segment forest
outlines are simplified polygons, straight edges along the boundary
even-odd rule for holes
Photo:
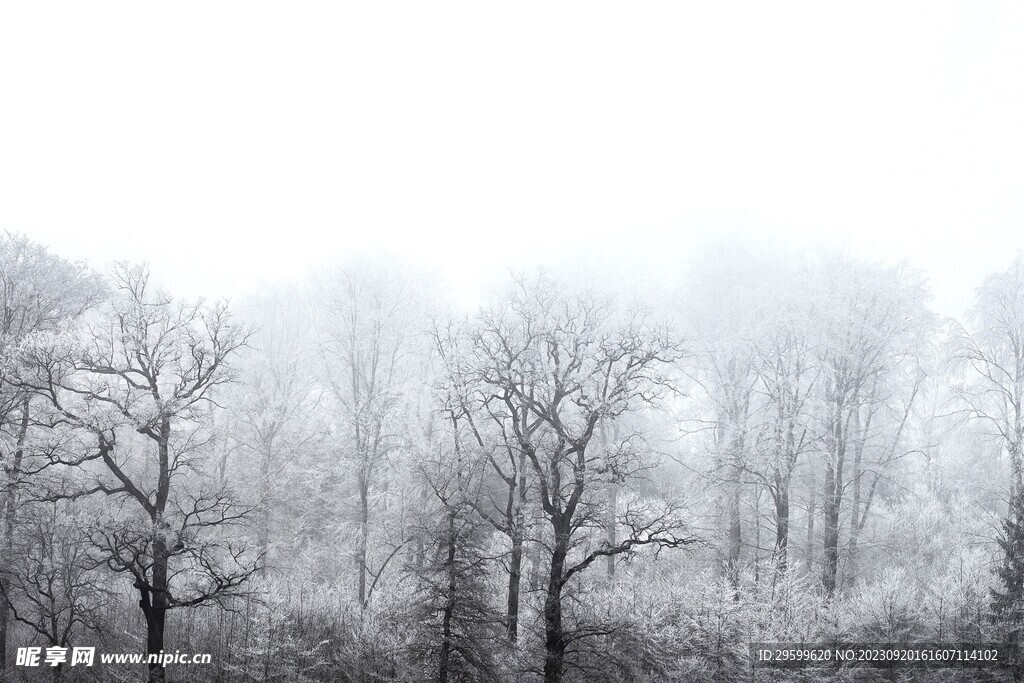
[[[878,262],[841,252],[724,242],[681,254],[674,286],[666,290],[603,272],[586,279],[556,270],[509,272],[501,287],[467,310],[438,276],[382,254],[347,258],[228,301],[188,300],[164,289],[145,263],[77,263],[21,234],[0,235],[0,681],[512,682],[927,681],[1017,680],[1024,587],[1024,259],[979,281],[971,311],[960,321],[933,312],[927,275],[909,263]],[[966,668],[758,667],[751,658],[755,643],[998,643],[1012,653],[1006,666]],[[203,653],[209,664],[105,662],[24,666],[19,649],[94,647],[97,653]]]

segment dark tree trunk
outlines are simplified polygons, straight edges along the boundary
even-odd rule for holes
[[[561,595],[569,541],[568,522],[561,516],[555,516],[551,520],[555,540],[552,551],[548,585],[544,608],[545,634],[545,650],[544,683],[561,683],[564,666],[564,657],[566,645],[563,629]]]
[[[168,605],[167,582],[167,556],[165,542],[158,540],[153,543],[154,561],[149,586],[140,582],[135,585],[140,592],[140,607],[145,615],[147,630],[147,655],[161,655],[164,649],[165,618]],[[160,682],[165,680],[165,668],[160,662],[149,664],[148,682]]]
[[[526,524],[525,515],[527,495],[526,469],[527,465],[525,453],[520,453],[518,465],[518,479],[512,479],[513,486],[509,493],[509,501],[508,520],[510,527],[511,552],[509,570],[506,625],[508,642],[515,645],[518,640],[518,631],[520,592],[522,578],[524,549],[524,535]]]
[[[839,519],[839,479],[835,468],[831,465],[826,469],[825,488],[825,499],[823,509],[824,528],[823,533],[823,568],[822,581],[826,596],[830,597],[835,593],[838,562]]]
[[[850,587],[856,582],[858,573],[858,554],[860,523],[862,506],[862,492],[863,458],[864,449],[871,423],[872,413],[868,414],[862,427],[859,408],[855,413],[854,426],[854,458],[852,484],[853,488],[850,519],[850,535],[844,575],[844,585]]]
[[[788,549],[790,518],[789,482],[784,479],[781,475],[777,474],[775,481],[775,498],[774,496],[776,519],[775,562],[778,575],[784,575],[788,568]]]
[[[729,581],[734,590],[735,597],[739,599],[740,559],[742,544],[742,528],[740,507],[741,499],[741,485],[739,467],[734,467],[732,473],[733,478],[730,483],[731,487],[728,502],[728,554],[726,560],[726,573]]]
[[[145,616],[147,627],[147,655],[161,655],[164,647],[165,619],[169,604],[168,568],[169,552],[164,532],[167,531],[163,517],[168,501],[170,489],[169,448],[171,429],[170,419],[164,416],[161,420],[158,442],[159,474],[153,518],[154,528],[157,532],[152,543],[152,564],[148,586],[141,582],[135,584],[140,592],[140,606]],[[149,682],[165,681],[165,668],[160,662],[149,664]]]
[[[360,476],[359,487],[359,533],[355,555],[355,562],[357,574],[358,600],[360,608],[364,608],[366,604],[366,594],[367,590],[366,579],[367,557],[369,529],[369,501],[368,480],[367,476]]]
[[[791,526],[791,502],[790,497],[793,471],[798,455],[798,449],[796,441],[796,411],[797,399],[793,396],[790,412],[780,408],[780,422],[785,423],[784,434],[780,436],[781,456],[774,472],[774,495],[776,523],[775,560],[775,579],[784,577],[788,571],[790,526]]]

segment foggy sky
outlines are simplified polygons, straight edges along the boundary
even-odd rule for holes
[[[261,280],[280,280],[355,249],[381,246],[440,270],[465,301],[506,270],[544,263],[583,269],[614,267],[620,259],[634,272],[672,273],[695,244],[724,229],[734,238],[841,247],[857,255],[892,261],[905,258],[929,273],[939,312],[958,316],[985,273],[1005,267],[1024,242],[1024,5],[1008,2],[794,3],[346,3],[179,3],[163,6],[128,3],[7,4],[0,17],[0,228],[25,233],[63,255],[101,265],[113,259],[143,260],[179,295],[239,295]]]

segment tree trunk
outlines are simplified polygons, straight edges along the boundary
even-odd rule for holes
[[[158,539],[153,542],[154,560],[149,587],[139,581],[136,585],[140,592],[140,606],[145,616],[147,628],[147,655],[159,655],[163,653],[164,645],[165,621],[167,606],[167,555],[165,542]],[[150,663],[148,679],[151,683],[165,681],[165,668],[160,662]]]
[[[170,530],[162,519],[167,505],[170,490],[169,447],[171,429],[170,418],[165,416],[161,419],[158,448],[159,475],[152,521],[155,533],[152,543],[152,557],[153,561],[149,586],[142,583],[135,584],[140,591],[140,605],[146,618],[147,628],[147,655],[161,655],[164,647],[165,618],[169,603],[168,582],[168,548],[165,532]],[[149,664],[149,682],[165,681],[165,668],[160,662]]]
[[[532,591],[540,590],[541,586],[541,582],[542,578],[541,573],[543,563],[544,549],[543,543],[544,537],[544,526],[538,523],[537,528],[537,537],[532,544],[531,549],[531,564],[529,584]]]
[[[518,637],[518,621],[524,550],[525,514],[527,498],[527,490],[526,471],[527,463],[525,453],[521,453],[518,462],[518,471],[517,492],[510,491],[510,497],[516,495],[515,508],[509,520],[510,526],[511,553],[507,600],[506,630],[508,641],[513,645],[517,643]]]
[[[776,474],[775,483],[776,532],[775,549],[774,553],[777,577],[786,574],[788,566],[788,547],[790,515],[789,484],[780,474]]]
[[[786,411],[780,408],[780,424],[785,423],[784,435],[780,434],[780,456],[774,472],[774,496],[776,523],[776,535],[774,556],[775,564],[774,580],[784,577],[788,570],[788,552],[791,518],[791,509],[790,494],[793,470],[798,456],[795,431],[796,411],[795,406],[787,417]],[[797,405],[795,396],[792,404]]]
[[[823,533],[823,566],[822,583],[827,597],[831,598],[835,592],[838,561],[839,517],[839,507],[837,499],[837,484],[838,480],[834,466],[830,464],[826,469],[825,486],[825,497],[823,511],[824,528]]]
[[[740,559],[742,548],[742,527],[741,508],[742,482],[743,473],[742,466],[745,444],[740,422],[741,409],[737,406],[730,420],[730,428],[733,432],[729,442],[730,462],[730,483],[731,487],[728,504],[728,544],[727,571],[729,580],[734,590],[735,599],[739,600],[740,568]]]
[[[362,474],[358,483],[359,489],[359,532],[355,556],[358,590],[358,601],[361,610],[366,607],[366,575],[369,528],[368,522],[369,518],[369,504],[368,477]]]
[[[731,487],[728,500],[728,553],[726,561],[726,569],[727,577],[734,590],[738,600],[739,576],[739,566],[742,543],[742,532],[740,506],[741,496],[740,472],[738,467],[732,467],[732,473],[733,479],[730,483]]]
[[[861,527],[861,516],[863,452],[871,423],[872,413],[869,411],[862,427],[859,408],[855,413],[854,427],[856,436],[854,456],[852,484],[853,488],[850,521],[850,538],[846,562],[846,569],[844,579],[844,585],[851,588],[856,581],[858,572],[858,554],[859,534]]]
[[[843,472],[846,439],[843,427],[843,403],[838,401],[834,404],[830,430],[830,437],[825,473],[823,519],[824,523],[823,562],[823,574],[822,583],[827,597],[831,598],[835,593],[839,554],[839,522],[844,483]]]
[[[560,516],[556,516],[551,519],[554,536],[554,546],[552,550],[548,584],[544,608],[545,634],[545,650],[544,683],[561,683],[564,666],[564,656],[566,645],[563,631],[561,595],[565,565],[569,541],[568,523]]]
[[[451,650],[452,632],[451,625],[455,609],[457,586],[455,568],[456,555],[455,532],[455,512],[450,510],[449,515],[446,569],[448,573],[448,582],[446,590],[446,600],[442,618],[442,638],[439,656],[439,670],[438,679],[439,683],[447,683],[449,676],[449,665]]]
[[[14,533],[16,525],[17,503],[17,486],[20,476],[22,462],[29,421],[29,410],[30,400],[27,396],[22,402],[22,411],[14,457],[9,471],[4,503],[5,519],[3,545],[3,562],[5,567],[9,566],[14,553]],[[6,598],[0,600],[0,680],[6,680],[6,660],[9,614],[10,607]],[[10,580],[5,571],[0,576],[0,586],[3,596],[9,595]]]

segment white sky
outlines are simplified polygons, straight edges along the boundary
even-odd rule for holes
[[[543,262],[606,262],[622,256],[635,268],[673,269],[700,235],[724,229],[791,242],[845,245],[852,252],[890,260],[906,257],[930,273],[941,313],[958,314],[985,272],[1004,268],[1024,240],[1024,3],[986,2],[721,3],[384,2],[6,3],[0,11],[0,227],[26,233],[64,255],[101,265],[112,259],[149,260],[155,273],[180,295],[238,295],[262,279],[277,280],[354,249],[381,245],[437,267],[468,300],[495,273]]]

